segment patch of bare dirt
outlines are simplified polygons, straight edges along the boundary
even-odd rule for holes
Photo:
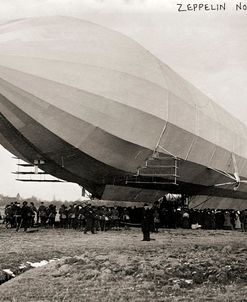
[[[53,262],[44,267],[32,269],[2,285],[0,289],[0,301],[36,302],[43,301],[163,301],[247,301],[247,250],[246,235],[240,232],[220,231],[165,230],[152,236],[157,240],[148,242],[142,242],[140,230],[101,233],[94,235],[85,235],[77,231],[65,230],[42,230],[34,234],[17,234],[11,231],[3,231],[0,235],[6,247],[1,246],[0,251],[1,269],[28,261],[48,260],[55,257],[61,258],[61,260]],[[6,245],[10,245],[7,252]]]

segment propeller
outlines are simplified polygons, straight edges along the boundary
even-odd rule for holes
[[[232,159],[235,172],[234,172],[233,176],[227,174],[228,177],[232,179],[232,181],[231,182],[227,182],[213,185],[216,187],[224,186],[229,185],[233,185],[234,187],[234,191],[237,191],[241,183],[247,183],[247,180],[241,180],[239,174],[238,167],[236,161],[235,155],[233,153],[232,155]]]

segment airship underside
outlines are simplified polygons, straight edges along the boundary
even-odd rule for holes
[[[25,19],[1,25],[0,30],[0,143],[7,149],[18,157],[30,163],[42,162],[41,169],[59,178],[80,184],[98,198],[118,200],[132,200],[149,201],[157,199],[169,191],[193,195],[199,194],[242,199],[247,198],[247,187],[244,181],[247,176],[247,135],[246,126],[195,88],[136,42],[116,32],[91,23],[74,18],[60,17]]]

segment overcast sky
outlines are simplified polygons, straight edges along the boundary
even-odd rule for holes
[[[177,12],[177,3],[190,3],[183,0],[7,0],[0,0],[0,23],[13,19],[27,17],[51,15],[67,15],[79,17],[109,27],[132,37],[168,65],[200,89],[216,102],[247,124],[247,12],[235,11],[235,4],[240,1],[225,0],[227,11]],[[75,200],[80,197],[80,186],[73,184],[54,184],[56,185],[22,183],[16,182],[14,175],[10,173],[16,170],[16,162],[7,151],[0,147],[0,194],[15,196],[18,192],[25,198],[34,195],[40,198],[51,200],[55,197],[59,199]],[[223,3],[223,1],[200,0],[199,3]]]

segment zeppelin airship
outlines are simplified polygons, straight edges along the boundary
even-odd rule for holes
[[[217,198],[247,199],[247,127],[193,86],[137,42],[117,32],[77,18],[53,16],[17,20],[0,25],[0,143],[14,155],[31,165],[36,165],[45,172],[65,181],[77,183],[91,193],[94,198],[111,200],[154,201],[169,192],[196,196],[213,196]]]

